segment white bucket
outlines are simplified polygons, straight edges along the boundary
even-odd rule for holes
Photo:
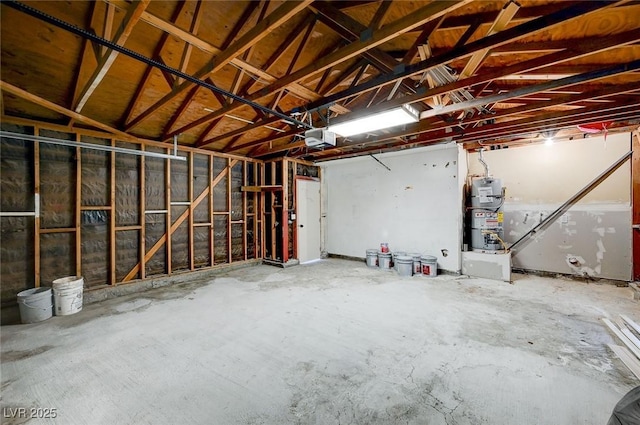
[[[423,275],[429,277],[433,277],[437,276],[437,258],[433,256],[427,256],[421,256],[421,267]]]
[[[68,277],[57,279],[53,281],[53,291],[54,297],[55,313],[57,316],[70,315],[81,311],[83,303],[83,287],[84,281],[82,276],[71,276]]]
[[[398,271],[396,260],[397,257],[400,256],[406,256],[407,254],[406,252],[402,251],[392,252],[392,262],[394,270]]]
[[[413,270],[413,258],[409,256],[403,255],[399,255],[395,257],[395,262],[397,269],[399,275],[408,277],[412,276]]]
[[[17,301],[19,306],[21,321],[23,324],[36,323],[51,318],[53,314],[51,288],[45,287],[41,287],[39,288],[34,288],[23,291],[17,294]]]
[[[380,269],[389,270],[390,270],[391,264],[391,253],[388,253],[378,252],[378,264]]]
[[[413,267],[413,274],[421,274],[421,254],[417,253],[409,253],[408,255],[412,257]]]
[[[377,250],[375,249],[367,249],[366,252],[366,262],[368,267],[376,267],[378,266],[377,255]]]

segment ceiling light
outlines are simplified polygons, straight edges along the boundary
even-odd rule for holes
[[[545,130],[540,133],[540,136],[544,138],[544,144],[547,146],[551,146],[554,142],[554,138],[558,132],[558,130]]]
[[[331,125],[329,125],[328,130],[344,137],[350,136],[405,124],[414,123],[419,121],[419,112],[414,108],[409,105],[404,105],[393,109],[376,113],[363,117]]]

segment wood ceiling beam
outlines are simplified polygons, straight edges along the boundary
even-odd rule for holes
[[[202,19],[202,0],[197,0],[195,8],[193,14],[193,18],[190,27],[189,32],[196,36]],[[193,48],[193,45],[189,43],[185,43],[182,54],[178,69],[185,74],[187,71],[188,64],[190,60]],[[175,81],[175,85],[183,83],[183,79],[179,77]]]
[[[165,140],[177,134],[177,133],[169,134],[173,126],[186,111],[191,104],[200,86],[196,86],[195,90],[191,89],[188,95],[183,100],[178,108],[171,117],[163,132],[163,137]],[[222,51],[229,46],[237,36],[240,31],[250,18],[256,8],[255,8],[250,5],[245,10],[228,35],[223,44]],[[210,91],[222,107],[231,102],[215,90]],[[215,86],[216,85],[211,77],[207,77],[205,81],[210,84]],[[170,84],[170,89],[175,89],[178,84]],[[191,33],[193,33],[193,25],[196,19],[192,19],[192,29]],[[266,6],[263,6],[262,13],[264,13]],[[191,46],[188,42],[186,46]]]
[[[163,129],[162,133],[165,140],[168,134],[179,119],[182,115],[188,108],[195,97],[195,96],[200,88],[200,86],[194,86],[188,93],[185,99],[182,103],[178,109],[171,117]]]
[[[161,68],[160,72],[163,77],[165,80],[169,88],[173,87],[175,83],[176,79],[171,73]],[[161,56],[157,58],[158,62],[165,66],[168,66],[164,60]]]
[[[147,65],[142,78],[135,91],[133,96],[126,109],[120,121],[125,126],[131,120],[133,112],[134,112],[145,90],[154,68],[150,65]],[[153,52],[152,57],[154,59],[159,59],[161,54],[164,49],[169,38],[170,33],[163,32],[161,37]],[[187,2],[181,1],[173,12],[171,18],[171,22],[176,22],[182,13]]]
[[[444,0],[431,3],[417,10],[405,17],[388,24],[373,34],[369,39],[356,41],[333,53],[325,56],[298,71],[280,79],[266,89],[271,92],[308,77],[352,58],[431,21],[439,18],[449,12],[469,3],[470,0]]]
[[[428,42],[428,40],[435,31],[439,28],[443,21],[444,21],[445,17],[443,16],[438,20],[434,20],[424,25],[421,32],[411,46],[404,55],[401,62],[406,65],[410,64],[418,53],[418,48],[424,44]]]
[[[215,128],[222,120],[222,117],[215,120],[210,123],[209,124],[198,137],[198,139],[196,142],[196,148],[205,139]]]
[[[82,43],[82,49],[81,54],[75,75],[75,84],[73,93],[69,103],[71,105],[76,105],[82,89],[92,74],[92,70],[96,68],[102,55],[98,53],[101,51],[88,39],[84,39]],[[101,33],[98,29],[101,13],[100,2],[93,2],[91,16],[88,27],[97,34]],[[109,14],[109,10],[106,10],[104,19],[102,32],[103,38],[107,38],[107,20],[106,18]]]
[[[394,83],[398,80],[420,73],[437,66],[446,64],[452,61],[472,54],[477,51],[502,45],[525,37],[544,29],[549,28],[580,16],[584,16],[606,7],[611,7],[613,3],[606,1],[595,1],[581,2],[563,9],[553,14],[538,18],[470,43],[455,51],[450,51],[415,64],[406,66],[404,71],[381,76],[355,87],[333,95],[321,100],[327,103],[332,103],[359,93],[375,89],[380,86]],[[309,105],[310,110],[323,105],[319,102],[314,102]]]
[[[488,31],[486,35],[489,36],[504,30],[509,23],[519,10],[520,5],[514,1],[510,1],[500,12],[498,16]],[[473,75],[477,69],[478,69],[489,54],[490,49],[484,49],[475,52],[469,59],[459,76],[458,79],[462,79]]]
[[[460,48],[466,44],[474,33],[476,32],[481,25],[481,23],[477,20],[472,22],[471,22],[469,26],[458,40],[452,49],[456,49]]]
[[[310,8],[318,13],[320,20],[336,32],[348,42],[354,42],[358,40],[363,36],[371,32],[371,28],[369,28],[325,2],[317,2]],[[399,64],[394,58],[378,48],[373,48],[362,53],[376,68],[383,72],[391,72]],[[403,84],[404,88],[411,93],[416,91],[410,84]],[[390,4],[391,2],[384,1],[383,4]]]
[[[457,124],[447,126],[441,125],[432,131],[425,122],[422,134],[418,134],[415,138],[400,144],[390,142],[391,139],[413,135],[412,131],[404,133],[399,132],[382,136],[385,138],[368,141],[360,140],[334,148],[325,150],[311,155],[318,156],[330,154],[327,158],[333,158],[340,155],[343,149],[352,147],[358,151],[353,154],[364,154],[379,150],[381,145],[389,145],[389,147],[396,147],[406,145],[423,145],[442,142],[451,138],[458,140],[462,135],[470,137],[486,137],[497,134],[498,130],[506,130],[512,133],[522,132],[527,125],[533,128],[547,122],[557,122],[553,120],[563,119],[567,122],[579,119],[581,124],[599,119],[599,112],[602,117],[610,116],[605,114],[610,113],[614,116],[626,116],[630,114],[640,117],[640,110],[634,109],[640,102],[640,98],[628,100],[622,104],[602,106],[602,105],[576,110],[543,113],[522,119],[468,129],[463,129]],[[279,146],[257,153],[254,157],[261,157],[305,146],[304,141],[298,141],[287,145]],[[472,124],[475,120],[469,119],[465,124]],[[596,91],[595,95],[605,93],[602,91]],[[623,111],[619,113],[620,108],[628,108]],[[491,119],[490,115],[483,119]],[[325,160],[325,157],[315,159]],[[433,126],[438,124],[432,121]],[[577,95],[574,99],[578,99]]]
[[[367,65],[364,59],[360,60],[355,62],[350,66],[342,71],[330,84],[321,91],[321,95],[325,95],[329,94],[338,87],[342,83],[352,74],[362,68],[363,65]]]
[[[357,8],[361,6],[365,6],[370,5],[374,3],[377,3],[381,0],[346,0],[342,1],[335,1],[333,6],[341,10],[345,10]]]
[[[89,99],[106,75],[120,53],[114,50],[111,50],[103,55],[96,69],[81,91],[74,109],[79,114]],[[131,4],[115,37],[113,42],[119,45],[124,46],[134,27],[139,21],[142,13],[148,5],[151,0],[139,0]]]
[[[291,60],[289,65],[284,75],[289,75],[294,68],[303,50],[306,45],[311,34],[316,24],[315,18],[308,26],[292,59]]]
[[[248,31],[244,35],[234,42],[226,49],[222,51],[197,72],[194,75],[195,78],[201,78],[205,76],[216,72],[221,69],[233,59],[257,43],[265,37],[273,30],[279,27],[296,14],[308,6],[314,0],[302,0],[286,2],[281,5],[266,18]],[[174,99],[185,90],[193,83],[186,81],[176,87],[176,88],[149,107],[126,126],[127,131],[136,126],[149,117],[158,110]]]
[[[518,9],[518,6],[513,3],[509,3],[503,10],[503,13],[499,14],[494,24],[488,33],[490,35],[504,28],[511,18],[514,16]],[[477,52],[482,55],[486,54],[487,50]],[[473,62],[479,65],[479,62],[475,61]],[[358,80],[356,79],[354,82]]]
[[[606,51],[621,46],[640,41],[640,29],[635,29],[618,35],[604,38],[594,39],[589,43],[575,44],[571,49],[549,54],[512,65],[481,73],[475,76],[444,85],[412,95],[408,95],[401,99],[388,101],[364,111],[369,114],[394,107],[406,103],[412,103],[424,100],[436,95],[444,94],[452,91],[485,83],[507,76],[544,68],[570,60],[581,58],[589,55]],[[342,96],[329,96],[329,98],[337,97],[342,99]]]
[[[499,110],[491,115],[479,116],[474,116],[467,118],[455,123],[445,123],[439,122],[434,119],[425,120],[401,130],[380,135],[375,141],[368,140],[364,138],[357,138],[346,144],[339,145],[336,149],[342,148],[346,146],[374,144],[379,143],[400,137],[400,138],[440,131],[450,127],[463,127],[492,120],[497,120],[516,115],[525,114],[542,110],[549,107],[566,104],[572,104],[591,99],[600,99],[632,92],[638,90],[638,85],[634,83],[630,83],[618,86],[607,86],[588,91],[578,94],[562,95],[549,100],[538,101],[533,103],[511,108]]]
[[[166,21],[146,11],[142,15],[141,20],[161,30],[190,44],[204,52],[215,55],[220,53],[221,49],[176,26],[173,22]],[[269,75],[264,73],[258,68],[237,58],[233,58],[230,63],[247,71],[261,78],[268,79],[275,81],[275,77]],[[121,0],[105,0],[110,3],[121,9],[126,9],[128,2]]]
[[[249,21],[254,13],[258,8],[253,4],[248,4],[245,8],[242,14],[226,37],[220,49],[222,53],[230,47],[242,29]],[[259,17],[256,23],[257,25],[262,20],[269,4],[269,0],[261,1],[262,5]],[[255,45],[250,39],[247,43],[251,44],[246,50]],[[243,51],[238,54],[243,53],[245,52]]]
[[[383,20],[388,10],[392,3],[392,0],[385,0],[387,1],[382,1],[370,23],[369,24],[368,28],[374,30],[379,29]]]
[[[250,131],[270,124],[274,124],[279,121],[273,117],[269,117],[261,116],[258,122],[256,122],[237,130],[209,140],[199,140],[197,144],[198,147],[204,146],[232,137],[234,138],[222,149],[222,152],[228,152],[236,150],[236,144],[244,134]],[[283,90],[277,95],[269,106],[272,109],[278,109],[277,105],[285,95],[285,91]],[[282,133],[279,130],[278,133]]]
[[[278,80],[269,86],[249,96],[248,100],[255,101],[272,94],[294,83],[298,82],[315,74],[345,61],[417,27],[421,26],[430,21],[438,19],[447,13],[470,2],[471,0],[444,0],[431,3],[417,10],[410,15],[388,24],[379,31],[373,33],[372,37],[364,41],[359,40],[331,54],[326,55],[309,65],[293,73]],[[219,117],[236,109],[242,105],[235,104],[204,116],[179,130],[184,131]]]
[[[223,107],[231,103],[221,94],[213,90],[210,91],[219,103],[221,107]],[[209,77],[207,77],[204,81],[214,86],[217,86],[213,80]]]
[[[556,80],[515,89],[508,92],[491,96],[481,97],[463,102],[453,104],[421,113],[421,119],[427,118],[433,116],[446,114],[489,104],[499,102],[559,88],[566,87],[585,82],[594,81],[605,78],[634,71],[640,69],[640,60],[636,60],[631,62],[585,73],[571,76]]]
[[[604,109],[600,107],[569,111],[554,112],[526,118],[519,120],[479,127],[469,130],[459,130],[452,132],[441,131],[436,134],[418,136],[416,139],[409,140],[403,143],[387,143],[383,146],[376,146],[347,153],[335,153],[331,155],[321,156],[325,152],[320,152],[315,159],[321,161],[388,150],[396,150],[400,146],[413,147],[424,146],[441,143],[452,139],[461,144],[473,143],[479,140],[484,141],[488,139],[511,138],[524,134],[535,133],[546,130],[552,130],[602,120],[619,120],[636,119],[640,117],[638,110],[640,102],[636,100]],[[274,153],[268,152],[257,155],[259,157]]]
[[[263,116],[259,117],[259,121],[250,124],[246,126],[228,133],[226,133],[208,140],[201,140],[195,145],[198,147],[203,147],[208,145],[232,137],[236,137],[231,141],[221,150],[224,152],[232,151],[235,144],[241,136],[248,132],[268,125],[277,123],[280,119],[276,117],[267,117]],[[277,105],[285,95],[285,91],[283,90],[277,95],[269,106],[272,109],[277,109]]]
[[[265,72],[269,72],[272,67],[295,42],[295,41],[303,32],[306,27],[316,20],[312,14],[309,14],[306,19],[302,20],[293,30],[282,43],[281,42],[275,52],[270,56],[262,67]],[[243,94],[248,94],[255,84],[255,81],[251,81],[239,92]],[[275,81],[274,77],[269,83]]]
[[[221,109],[210,113],[189,123],[169,134],[168,136],[173,136],[174,133],[183,133],[191,129],[218,118],[224,117],[224,115],[232,112],[245,105],[236,103],[228,105]],[[341,114],[349,113],[350,110],[341,105],[334,104],[328,108],[332,111]],[[308,99],[310,98],[321,99],[322,95],[314,92],[300,85],[299,88],[304,88],[306,92],[304,97]],[[291,89],[292,86],[287,86],[286,91],[297,94],[300,93]],[[283,93],[285,90],[281,89],[277,92]],[[267,93],[265,97],[274,94],[272,93]],[[202,141],[203,147],[206,141]],[[248,98],[252,98],[251,94]]]
[[[626,33],[620,34],[611,38],[594,40],[590,43],[578,46],[574,51],[568,51],[554,53],[508,67],[496,70],[487,74],[483,73],[482,76],[473,77],[428,91],[420,95],[421,99],[425,99],[431,96],[448,92],[457,89],[489,81],[504,75],[508,75],[532,69],[542,68],[558,62],[585,56],[590,54],[608,50],[617,46],[632,43],[640,40],[640,30],[633,30]],[[370,113],[377,109],[383,110],[410,100],[410,97],[404,99],[399,103],[394,101],[385,103],[373,108],[368,111]],[[299,141],[297,145],[293,145],[292,148],[302,146]]]
[[[215,55],[220,53],[221,49],[176,26],[173,22],[166,21],[146,11],[142,15],[141,20],[161,30],[190,44],[204,52]],[[234,57],[229,63],[263,80],[267,83],[273,83],[278,79],[274,76],[269,74],[256,66],[252,65],[238,57]],[[309,101],[315,101],[322,97],[317,93],[297,83],[286,87],[290,92]],[[125,1],[121,0],[105,0],[112,5],[125,11],[129,4]],[[123,115],[127,118],[121,122],[128,123],[131,121],[130,112],[134,108],[128,108],[128,112]],[[340,113],[349,112],[336,105],[331,108]]]
[[[459,135],[453,134],[461,143],[466,143],[509,136],[514,136],[525,133],[535,133],[547,130],[556,130],[561,127],[572,126],[605,120],[622,120],[639,118],[640,114],[637,109],[640,104],[640,99],[629,102],[621,103],[608,108],[603,108],[599,106],[569,111],[557,111],[525,118],[518,120],[479,127],[470,131],[466,131]]]
[[[71,110],[28,92],[1,80],[0,81],[0,90],[60,114],[69,117],[74,120],[105,131],[116,136],[126,141],[137,141],[137,138],[127,133]]]
[[[106,40],[111,40],[113,25],[114,18],[115,14],[115,8],[113,5],[106,3],[106,10],[104,19],[103,30],[103,38],[108,39]],[[100,57],[108,53],[108,49],[105,45],[99,50],[101,55],[97,55]]]
[[[237,151],[239,150],[258,146],[289,137],[296,135],[300,133],[300,129],[294,129],[288,131],[284,133],[276,133],[278,134],[268,136],[258,140],[250,141],[239,144],[230,149],[229,152]]]
[[[276,122],[280,121],[280,117],[268,117],[252,124],[246,126],[212,138],[204,141],[196,145],[197,147],[201,147],[221,141],[234,136],[240,136],[250,131],[255,130],[264,126],[276,123]]]
[[[491,24],[495,21],[501,10],[493,10],[495,11],[473,13],[469,14],[453,16],[447,16],[440,28],[444,30],[457,29],[464,29],[468,27],[470,22],[479,22],[480,25]],[[568,1],[556,2],[548,4],[525,7],[521,7],[514,21],[520,23],[529,20],[538,18],[558,11],[566,7],[579,3],[579,1]]]

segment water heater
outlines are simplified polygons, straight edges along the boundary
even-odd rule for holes
[[[470,217],[471,225],[471,246],[474,251],[496,251],[506,249],[502,241],[504,240],[503,217],[504,190],[500,179],[485,176],[485,177],[476,178],[472,180]]]

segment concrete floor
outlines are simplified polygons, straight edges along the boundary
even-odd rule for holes
[[[2,326],[2,402],[4,423],[115,424],[487,424],[605,424],[615,403],[638,382],[605,344],[615,342],[598,318],[623,313],[640,322],[640,305],[631,299],[631,290],[610,285],[516,275],[514,284],[452,276],[400,278],[394,273],[365,268],[364,264],[340,260],[325,260],[317,263],[284,269],[262,266],[232,271],[208,280],[167,287],[87,306],[75,316],[55,317],[39,324]],[[56,420],[5,419],[15,407],[56,408]]]

